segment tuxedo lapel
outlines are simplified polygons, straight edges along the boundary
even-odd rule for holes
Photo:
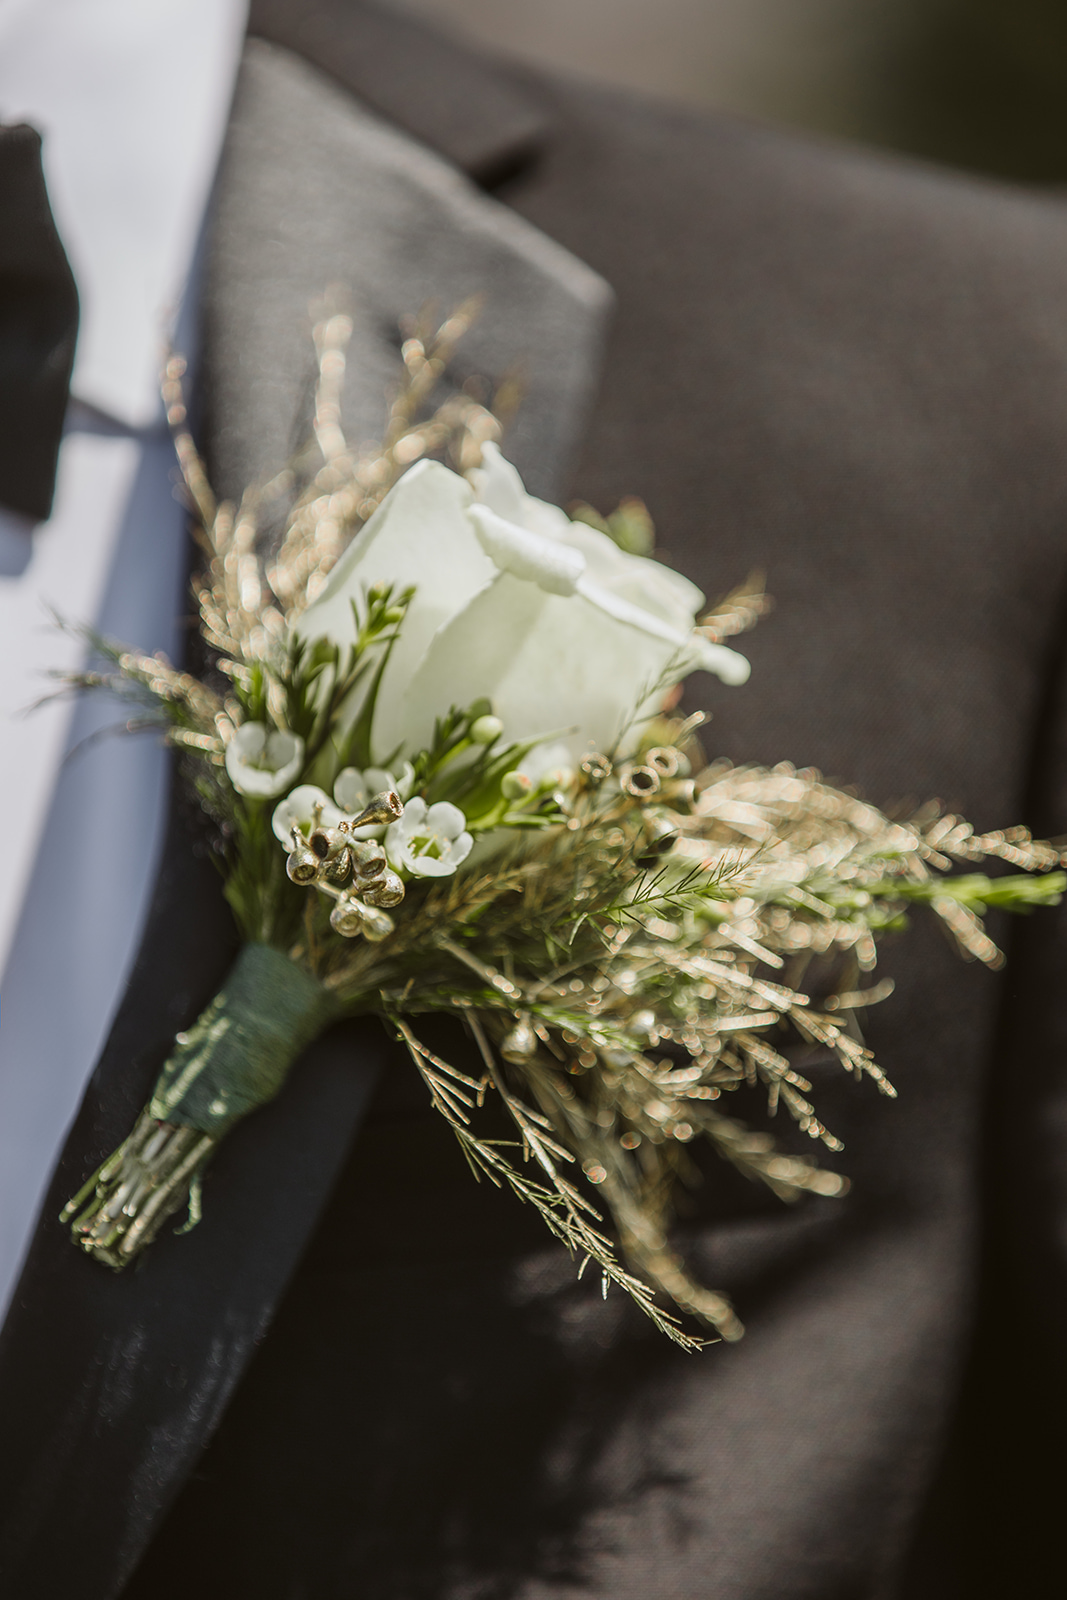
[[[399,370],[398,320],[432,300],[445,312],[473,294],[482,296],[482,309],[459,354],[463,369],[493,380],[517,371],[524,395],[506,447],[533,492],[546,496],[557,491],[588,400],[610,299],[603,280],[555,243],[478,190],[448,162],[390,128],[308,64],[282,48],[253,39],[246,49],[219,178],[204,308],[206,416],[217,488],[229,496],[277,469],[308,429],[307,401],[314,370],[308,305],[332,284],[350,297],[354,323],[344,404],[347,434],[354,442],[379,436]]]
[[[361,103],[442,156],[486,188],[510,176],[537,157],[552,135],[553,117],[542,95],[503,71],[499,62],[481,57],[471,40],[460,44],[395,4],[380,7],[357,0],[288,0],[250,0],[249,33],[293,51],[353,94]]]
[[[116,1594],[219,1418],[297,1263],[342,1164],[384,1056],[384,1036],[374,1023],[337,1027],[307,1053],[280,1099],[238,1128],[210,1170],[203,1223],[183,1239],[164,1235],[136,1268],[116,1277],[74,1250],[55,1219],[63,1203],[126,1131],[150,1090],[177,1030],[191,1023],[222,979],[236,945],[215,869],[190,833],[190,819],[177,804],[150,923],[127,996],[53,1180],[0,1347],[0,1569],[4,1592],[23,1600],[106,1600]],[[397,135],[288,52],[254,41],[247,51],[218,188],[205,302],[205,384],[208,448],[222,492],[231,493],[284,458],[302,421],[309,373],[307,304],[327,283],[342,282],[352,291],[355,327],[345,414],[352,438],[373,434],[382,422],[384,393],[397,370],[395,318],[434,295],[445,307],[475,291],[485,294],[485,312],[469,342],[469,366],[492,377],[522,365],[527,397],[512,449],[534,488],[546,494],[556,485],[588,396],[609,296],[600,278],[477,191],[454,168]]]

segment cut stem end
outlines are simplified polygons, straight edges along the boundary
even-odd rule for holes
[[[155,1238],[167,1220],[190,1203],[201,1174],[218,1141],[197,1129],[161,1121],[144,1111],[128,1139],[103,1163],[62,1211],[59,1221],[70,1226],[73,1242],[96,1259],[119,1271],[125,1267]],[[190,1212],[190,1226],[197,1220]]]

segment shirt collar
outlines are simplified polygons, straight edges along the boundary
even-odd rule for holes
[[[81,301],[81,326],[72,382],[73,396],[128,427],[145,428],[158,418],[161,357],[190,268],[221,146],[244,33],[247,0],[0,0],[0,118],[36,125],[43,135],[43,163],[56,222],[73,269]]]

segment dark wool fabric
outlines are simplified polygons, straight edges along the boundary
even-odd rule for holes
[[[701,1276],[732,1294],[750,1332],[742,1343],[684,1357],[612,1294],[605,1301],[512,1199],[475,1182],[404,1061],[390,1055],[371,1106],[319,1224],[219,1427],[128,1585],[122,1600],[355,1600],[918,1600],[1057,1591],[1057,1480],[1046,1459],[1064,1433],[1065,917],[1044,911],[1012,934],[1005,974],[967,966],[928,922],[884,949],[897,994],[870,1013],[868,1039],[901,1095],[888,1104],[816,1053],[803,1057],[824,1120],[843,1137],[850,1195],[786,1207],[711,1160],[685,1203],[681,1236]],[[601,273],[619,296],[600,387],[569,489],[604,509],[637,492],[656,517],[662,555],[716,596],[759,567],[778,606],[746,644],[754,675],[740,692],[696,678],[687,698],[709,710],[708,754],[817,766],[881,804],[936,794],[984,829],[1024,820],[1047,832],[1067,829],[1067,720],[1061,664],[1067,511],[1067,219],[1057,203],[572,84],[498,74],[504,124],[508,85],[546,130],[495,193]],[[197,941],[226,943],[222,911],[177,927],[173,972],[190,960],[206,995],[220,964]],[[196,1272],[197,1233],[183,1240],[191,1321],[220,1284]],[[307,14],[354,38],[365,10],[319,2]],[[336,76],[360,94],[359,49],[338,46]],[[387,94],[387,54],[376,57],[375,106],[404,123]],[[136,1449],[137,1369],[132,1357],[123,1393]],[[441,1022],[431,1042],[457,1060],[464,1041]],[[70,1550],[70,1600],[103,1600],[104,1588],[80,1586]],[[158,1031],[132,990],[129,1027]],[[283,1147],[248,1124],[244,1149]],[[50,1537],[63,1541],[63,1506],[56,1505]]]

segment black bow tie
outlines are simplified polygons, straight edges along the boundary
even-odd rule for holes
[[[42,169],[40,135],[28,125],[0,127],[0,505],[41,521],[51,512],[59,447],[77,334],[78,300],[74,280],[52,218]]]

